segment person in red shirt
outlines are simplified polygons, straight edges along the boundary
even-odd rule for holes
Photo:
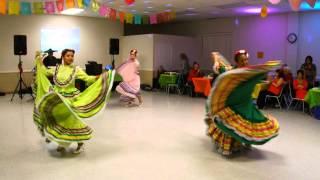
[[[192,91],[191,93],[190,91],[190,95],[193,96],[194,96],[194,86],[192,80],[192,78],[199,77],[201,77],[200,66],[197,62],[194,62],[193,65],[192,69],[189,71],[187,81],[189,82],[187,82],[190,87],[191,87]]]
[[[296,78],[293,82],[293,87],[295,91],[295,97],[299,99],[303,100],[306,94],[307,94],[308,84],[307,80],[303,77],[305,77],[304,75],[304,71],[302,70],[298,70],[297,73],[297,80]]]
[[[278,96],[281,92],[282,89],[285,82],[284,80],[284,76],[283,71],[282,72],[279,68],[277,71],[276,69],[276,75],[269,86],[269,88],[267,90],[263,91],[260,92],[257,101],[257,105],[259,109],[263,109],[265,105],[265,99],[266,95]]]
[[[187,80],[189,81],[187,82],[192,82],[192,78],[197,77],[201,76],[200,75],[200,65],[196,62],[193,63],[193,68],[190,70],[189,71]]]

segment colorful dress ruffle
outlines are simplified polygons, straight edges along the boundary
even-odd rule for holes
[[[237,151],[243,147],[253,145],[262,145],[278,135],[279,125],[276,119],[269,115],[265,115],[257,109],[252,100],[251,95],[254,88],[257,83],[262,80],[266,73],[280,64],[276,61],[270,61],[265,64],[236,69],[226,72],[220,75],[215,82],[207,101],[207,116],[205,120],[208,126],[207,135],[211,137],[217,148],[223,155],[230,155],[232,152]]]
[[[132,60],[128,59],[128,60],[118,67],[117,70],[118,74],[122,77],[123,81],[116,87],[117,92],[121,94],[120,99],[121,102],[128,103],[132,103],[141,96],[140,91],[140,77],[138,69],[139,69],[139,64],[138,60]]]
[[[42,135],[60,144],[66,146],[73,142],[80,142],[88,140],[92,137],[92,129],[83,120],[89,119],[105,108],[107,102],[110,94],[115,72],[113,71],[104,72],[97,80],[96,76],[89,76],[80,68],[72,65],[68,66],[64,65],[58,65],[55,70],[53,69],[46,69],[41,63],[39,57],[36,61],[36,66],[34,92],[36,96],[33,117],[34,121]],[[80,79],[86,81],[87,84],[91,84],[87,89],[81,92],[75,87],[75,79]],[[50,83],[48,76],[53,76],[54,86]]]

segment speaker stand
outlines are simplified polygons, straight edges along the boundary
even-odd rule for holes
[[[115,63],[114,54],[110,55],[112,56],[112,69],[115,69]]]
[[[22,93],[23,88],[21,87],[25,86],[24,87],[28,92],[28,88],[25,82],[23,81],[22,76],[23,71],[22,66],[21,55],[19,55],[19,62],[18,66],[19,70],[19,80],[17,84],[13,94],[11,100],[12,101],[16,93],[17,94],[18,94],[21,100],[23,99],[23,91]],[[33,94],[32,96],[32,92],[29,92],[33,99],[34,99]]]

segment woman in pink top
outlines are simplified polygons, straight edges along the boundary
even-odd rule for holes
[[[142,98],[140,92],[140,83],[139,66],[139,62],[136,58],[138,53],[136,49],[134,49],[130,51],[130,55],[129,59],[117,68],[117,73],[122,77],[123,81],[116,87],[116,91],[121,94],[120,99],[120,101],[126,103],[127,105],[131,105],[136,104],[136,100],[138,100],[138,105],[142,104]]]
[[[282,89],[285,82],[284,80],[284,76],[283,71],[279,70],[276,70],[276,75],[269,86],[269,88],[267,90],[263,91],[260,92],[257,101],[257,105],[259,109],[263,109],[265,105],[265,99],[266,95],[278,96],[281,92]]]
[[[295,91],[295,97],[299,99],[302,99],[302,101],[307,93],[308,84],[307,80],[304,79],[304,71],[302,70],[298,70],[297,73],[297,80],[296,78],[293,82],[293,87]]]

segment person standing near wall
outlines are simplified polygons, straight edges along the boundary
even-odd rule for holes
[[[308,89],[309,89],[315,86],[316,77],[317,73],[316,65],[314,63],[313,65],[313,60],[312,56],[307,56],[305,59],[305,63],[301,65],[301,70],[303,70],[307,81],[308,81]]]

